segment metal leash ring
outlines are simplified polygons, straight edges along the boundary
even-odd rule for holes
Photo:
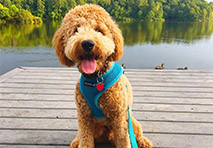
[[[102,83],[104,83],[104,80],[101,74],[99,77],[97,77],[96,81],[97,79],[97,84]],[[101,82],[100,80],[101,78]]]

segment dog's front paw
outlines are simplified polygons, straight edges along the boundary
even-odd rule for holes
[[[144,137],[139,141],[138,142],[138,147],[141,148],[153,148],[153,146],[150,140],[145,137]]]
[[[70,147],[71,148],[78,148],[79,144],[79,141],[77,137],[71,142]]]

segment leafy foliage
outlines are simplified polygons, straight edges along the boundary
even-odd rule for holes
[[[7,22],[5,21],[13,22],[17,22],[34,23],[40,23],[42,22],[41,18],[35,16],[34,17],[30,11],[22,9],[18,9],[13,3],[10,7],[11,8],[4,7],[1,3],[0,5],[0,22]]]
[[[29,14],[27,11],[29,11],[34,15],[40,17],[44,19],[51,19],[58,20],[62,19],[69,10],[77,5],[81,5],[87,3],[91,3],[100,5],[106,9],[115,19],[125,21],[131,21],[135,20],[140,21],[146,20],[153,21],[174,20],[189,21],[213,21],[213,2],[208,3],[207,1],[203,0],[0,0],[0,19],[6,20],[7,16],[10,18],[9,11],[14,4],[22,13],[25,12]],[[28,10],[24,12],[22,9]]]

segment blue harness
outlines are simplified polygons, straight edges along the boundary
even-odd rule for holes
[[[119,65],[117,63],[113,63],[113,64],[108,71],[99,78],[85,78],[82,74],[81,76],[79,84],[80,86],[80,90],[83,96],[86,100],[91,110],[93,115],[96,119],[100,119],[105,117],[105,116],[98,104],[98,100],[101,95],[109,88],[119,80],[123,73],[123,68]],[[128,109],[128,114],[129,130],[129,134],[132,147],[133,148],[138,148],[137,143],[135,137],[133,128],[130,115],[129,108]],[[96,86],[99,85],[100,81],[104,86],[102,90],[98,90]]]

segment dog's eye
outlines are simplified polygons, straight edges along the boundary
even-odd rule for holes
[[[98,27],[96,30],[96,31],[101,33],[104,34]]]

